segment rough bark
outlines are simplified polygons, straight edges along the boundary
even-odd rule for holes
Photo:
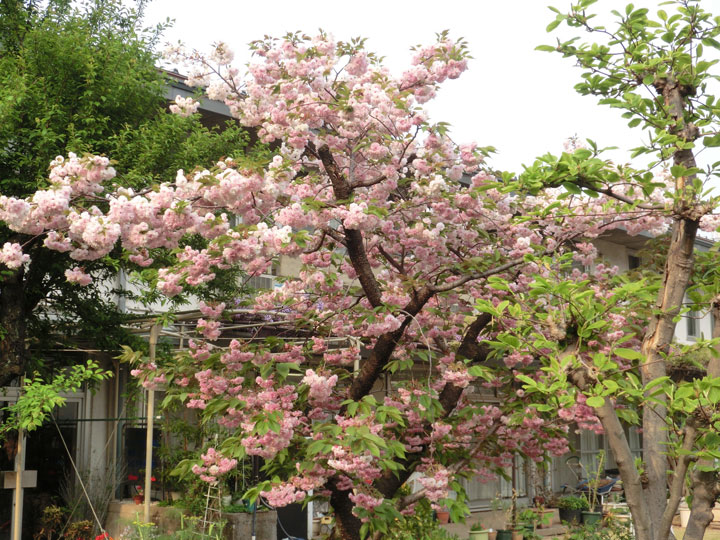
[[[690,517],[684,538],[684,540],[702,540],[706,530],[713,518],[712,510],[716,500],[720,493],[720,484],[717,470],[702,471],[696,468],[691,475],[691,488],[693,497]],[[714,326],[712,332],[712,338],[720,338],[720,296],[712,300],[711,311],[714,317]],[[710,379],[720,377],[720,358],[712,356],[708,362],[707,375]],[[702,468],[714,466],[711,460],[698,460],[696,467]]]
[[[347,229],[343,231],[346,241],[346,247],[354,269],[358,275],[358,279],[368,300],[373,307],[381,306],[382,302],[380,287],[373,274],[365,249],[362,234],[359,230]],[[333,192],[337,200],[347,201],[352,193],[352,188],[340,169],[327,145],[322,145],[315,154],[320,158],[333,186]]]
[[[694,201],[687,196],[693,177],[680,177],[676,179],[675,191],[677,198],[674,208],[674,221],[671,240],[664,271],[663,280],[655,310],[644,337],[641,349],[643,359],[640,368],[643,385],[647,384],[653,380],[666,375],[665,355],[673,338],[676,325],[673,320],[681,308],[694,264],[694,245],[698,228],[698,220],[691,211]],[[653,403],[647,403],[643,410],[643,457],[648,486],[643,496],[649,510],[652,538],[666,540],[657,536],[666,505],[667,473],[666,446],[668,441],[665,396],[661,393]],[[683,88],[672,78],[656,82],[655,86],[664,99],[667,110],[674,123],[670,131],[688,141],[696,140],[697,128],[690,123],[684,123],[685,96]],[[674,164],[689,168],[697,166],[691,150],[680,150],[674,154]]]
[[[690,517],[686,531],[683,540],[703,540],[706,530],[713,518],[713,514],[712,510],[717,493],[716,489],[713,485],[717,476],[716,472],[704,472],[696,471],[693,475],[693,499]]]
[[[634,464],[634,459],[622,426],[611,403],[606,399],[604,404],[595,411],[603,425],[608,442],[613,450],[613,455],[623,480],[623,486],[635,527],[637,540],[650,539],[651,524],[648,504],[642,504],[645,502],[641,479]]]
[[[480,333],[490,322],[492,318],[489,314],[483,313],[475,319],[468,328],[456,353],[457,360],[469,359],[476,361],[484,360],[489,352],[489,348],[482,344],[478,343],[477,339]],[[450,384],[446,384],[439,396],[439,400],[447,417],[455,407],[462,393],[463,389],[455,385]]]
[[[334,511],[335,525],[332,538],[335,540],[360,540],[360,529],[362,525],[361,521],[352,512],[354,505],[349,498],[351,491],[347,490],[339,490],[336,479],[331,479],[326,486],[331,491],[330,500],[330,504]]]
[[[679,217],[674,224],[672,237],[665,268],[663,284],[656,307],[656,314],[652,319],[642,344],[643,359],[640,369],[643,385],[666,375],[665,355],[672,340],[676,326],[673,320],[680,310],[689,281],[694,261],[694,246],[698,225],[697,221]],[[645,469],[648,479],[648,487],[644,495],[650,509],[651,522],[655,528],[660,524],[666,503],[667,477],[667,461],[665,456],[667,441],[667,411],[665,394],[659,394],[654,402],[646,404],[643,410],[643,454]]]
[[[23,275],[25,271],[21,268],[14,271],[4,270],[0,282],[0,387],[9,385],[15,379],[22,374],[27,356],[26,345],[26,319]]]
[[[408,326],[435,293],[426,287],[418,291],[414,291],[413,297],[403,310],[405,317],[401,325],[397,330],[381,335],[377,340],[367,359],[362,364],[348,390],[348,397],[353,400],[359,400],[370,392],[383,371]],[[382,305],[382,290],[372,270],[365,248],[362,233],[357,230],[345,229],[343,234],[350,261],[357,275],[363,291],[371,306],[377,307]],[[349,498],[351,492],[347,490],[340,490],[335,479],[331,479],[325,486],[331,491],[330,503],[335,513],[336,525],[333,534],[335,538],[346,540],[359,540],[361,522],[352,512],[354,505]],[[340,169],[326,144],[317,149],[312,145],[308,145],[308,151],[320,159],[332,183],[334,196],[338,200],[348,200],[352,194],[352,188]]]

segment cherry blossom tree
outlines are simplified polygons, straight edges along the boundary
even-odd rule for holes
[[[541,258],[614,226],[617,215],[597,217],[604,203],[557,198],[561,189],[525,198],[514,193],[517,182],[494,177],[483,166],[487,151],[472,144],[457,147],[448,136],[445,126],[430,124],[420,106],[434,95],[440,83],[466,69],[466,47],[442,35],[436,44],[418,49],[411,68],[395,78],[358,42],[336,43],[327,34],[311,38],[295,35],[253,44],[260,61],[250,66],[250,78],[227,66],[231,52],[222,43],[210,59],[192,55],[200,69],[210,69],[219,80],[208,80],[210,71],[194,73],[196,83],[207,84],[208,96],[223,97],[244,124],[255,127],[264,142],[281,142],[275,157],[260,169],[223,161],[212,170],[179,171],[175,181],[138,194],[128,187],[105,192],[102,187],[115,176],[107,157],[57,158],[50,169],[49,188],[26,198],[0,198],[0,216],[14,231],[42,236],[48,248],[68,253],[79,265],[67,271],[67,279],[80,285],[92,281],[82,263],[107,255],[119,241],[140,268],[150,264],[159,250],[175,249],[177,264],[157,271],[156,287],[168,296],[213,280],[216,270],[239,265],[250,275],[263,273],[280,256],[298,257],[304,265],[299,275],[254,298],[253,307],[270,313],[298,330],[288,340],[275,336],[266,342],[232,340],[226,350],[213,345],[221,335],[224,305],[202,305],[204,318],[197,323],[202,338],[191,341],[189,353],[177,355],[170,366],[139,365],[136,373],[149,385],[169,384],[190,407],[214,418],[232,434],[219,448],[210,448],[192,469],[210,482],[235,464],[235,460],[251,454],[264,458],[269,479],[256,489],[274,506],[304,500],[310,493],[331,500],[338,536],[355,539],[369,531],[382,533],[423,497],[435,505],[449,505],[458,519],[466,509],[459,480],[462,475],[489,475],[509,465],[517,452],[541,461],[547,453],[563,454],[567,422],[588,413],[588,407],[570,406],[566,420],[542,414],[516,391],[514,374],[533,359],[508,355],[501,370],[484,367],[488,350],[483,344],[500,323],[474,307],[479,299],[500,303],[505,293],[490,285],[493,277],[506,276],[518,290],[528,288],[533,272],[544,272],[538,262],[526,262],[531,253]],[[504,395],[499,405],[473,401],[467,389],[472,385],[496,390]],[[18,244],[6,243],[1,261],[12,269],[28,263]],[[414,471],[422,474],[420,495],[399,496],[398,491]],[[203,249],[177,248],[186,234],[200,234],[210,242]],[[396,383],[377,396],[377,384],[388,376]],[[554,213],[546,211],[553,204],[562,208],[562,226]],[[241,217],[242,224],[230,228],[228,213]],[[451,488],[461,494],[455,502],[447,496]],[[180,113],[193,103],[177,103]]]
[[[141,192],[111,186],[114,174],[107,157],[58,157],[52,164],[48,188],[26,198],[0,197],[0,218],[13,230],[43,238],[46,246],[79,262],[65,275],[79,285],[93,280],[83,263],[103,257],[120,243],[132,262],[143,269],[171,249],[176,263],[157,269],[153,285],[169,298],[215,280],[218,271],[239,266],[249,275],[263,274],[280,256],[300,259],[299,274],[285,277],[278,288],[253,295],[248,305],[280,331],[264,339],[230,339],[222,325],[232,319],[235,298],[201,304],[196,339],[164,365],[141,361],[134,372],[148,388],[162,387],[226,431],[228,436],[185,467],[212,483],[247,456],[262,456],[267,479],[248,493],[278,506],[313,498],[328,499],[334,513],[336,538],[379,537],[418,503],[449,507],[455,520],[467,512],[462,477],[490,478],[510,465],[517,454],[536,461],[566,453],[569,424],[610,432],[616,414],[585,367],[586,355],[631,356],[627,369],[637,369],[632,329],[643,321],[644,311],[626,312],[640,286],[617,288],[613,269],[597,265],[592,276],[568,270],[572,261],[590,262],[597,256],[590,240],[620,226],[631,234],[661,230],[674,219],[667,182],[688,171],[687,163],[667,177],[618,167],[600,158],[598,148],[568,148],[558,159],[549,155],[517,177],[493,172],[486,163],[491,149],[451,141],[446,124],[430,122],[422,107],[446,79],[461,76],[469,57],[464,43],[440,34],[435,44],[416,48],[411,67],[396,77],[358,39],[342,43],[323,33],[311,38],[297,33],[252,43],[256,58],[245,75],[231,66],[232,52],[221,42],[210,56],[172,51],[191,64],[193,82],[204,86],[209,97],[224,100],[239,120],[277,150],[267,162],[248,164],[225,158],[210,169],[179,170],[175,179]],[[29,264],[21,245],[5,244],[0,261],[10,268]],[[581,325],[563,302],[590,303]],[[408,495],[399,491],[413,473],[419,473],[420,491]],[[182,243],[189,233],[207,239],[204,248]],[[177,102],[177,113],[188,114],[194,103]],[[642,511],[633,506],[633,515],[645,535]],[[594,336],[594,344],[571,339],[582,334]],[[591,309],[610,318],[602,325]]]

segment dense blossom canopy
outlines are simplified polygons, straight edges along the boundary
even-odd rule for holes
[[[192,470],[211,483],[248,454],[265,458],[272,479],[262,484],[262,495],[277,506],[303,500],[311,492],[329,497],[344,531],[353,530],[353,519],[370,520],[373,527],[415,501],[398,497],[397,490],[413,472],[421,473],[422,494],[435,504],[463,504],[447,500],[449,488],[459,491],[458,474],[490,475],[510,465],[516,453],[538,461],[568,451],[566,434],[569,423],[600,430],[587,396],[563,385],[557,393],[557,407],[539,407],[526,396],[521,384],[545,376],[530,366],[554,352],[553,344],[564,340],[569,322],[560,300],[537,285],[566,275],[573,282],[589,285],[595,300],[607,304],[606,321],[597,327],[587,355],[613,355],[613,344],[624,336],[638,314],[623,315],[614,309],[623,300],[610,286],[617,270],[599,264],[591,274],[567,270],[571,259],[587,265],[598,255],[590,240],[616,227],[631,233],[662,230],[668,225],[663,208],[670,207],[660,189],[649,200],[657,205],[652,211],[622,201],[638,187],[632,175],[597,159],[594,150],[573,146],[561,156],[566,164],[603,168],[605,184],[578,194],[556,184],[546,189],[529,181],[496,174],[486,164],[488,150],[469,144],[455,145],[444,124],[432,124],[420,105],[433,98],[443,80],[456,78],[466,69],[468,55],[464,44],[441,35],[436,44],[416,49],[411,68],[395,77],[362,44],[337,42],[324,33],[312,38],[294,35],[253,44],[257,60],[250,64],[247,76],[229,65],[233,55],[222,42],[210,57],[173,50],[192,64],[191,82],[204,86],[211,99],[223,99],[243,124],[256,130],[261,140],[276,148],[273,160],[263,166],[225,159],[210,170],[178,171],[176,179],[142,192],[109,186],[114,173],[106,157],[58,157],[52,164],[49,187],[26,199],[0,197],[0,218],[14,231],[45,236],[45,245],[59,251],[68,251],[79,264],[66,278],[79,284],[89,283],[81,261],[103,257],[120,242],[131,262],[142,268],[153,264],[157,250],[174,250],[175,264],[157,270],[157,288],[169,297],[213,280],[218,269],[239,267],[248,275],[264,274],[280,256],[299,258],[303,266],[298,275],[281,279],[281,286],[257,293],[251,307],[296,331],[269,341],[233,339],[225,348],[223,323],[235,305],[202,303],[196,339],[167,366],[144,363],[134,371],[152,389],[164,384],[231,434],[221,446],[209,448]],[[27,261],[21,245],[5,244],[0,261],[11,268]],[[524,298],[529,311],[540,309],[541,316],[520,329],[521,317],[508,306]],[[180,100],[173,107],[179,114],[193,114],[196,103]],[[534,338],[508,343],[508,332],[516,327]],[[204,247],[183,242],[189,233],[206,239]],[[378,390],[386,374],[393,383]],[[353,515],[342,514],[348,500]]]

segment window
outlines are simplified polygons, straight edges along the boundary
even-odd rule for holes
[[[628,255],[628,266],[629,270],[633,270],[639,268],[640,266],[641,261],[639,257],[635,255]]]
[[[527,482],[525,462],[523,457],[515,455],[515,467],[513,468],[506,469],[507,475],[512,476],[514,469],[516,490],[519,497],[523,497],[527,495]],[[512,496],[512,481],[504,478],[500,477],[500,492],[502,496],[507,498]]]
[[[688,338],[699,338],[699,325],[700,313],[696,311],[689,311],[686,316],[686,329]]]
[[[512,481],[499,476],[488,481],[478,478],[463,479],[462,482],[466,492],[469,506],[474,509],[486,509],[492,504],[491,501],[496,498],[505,499],[509,499],[512,495]],[[515,481],[518,498],[523,498],[527,496],[527,491],[528,481],[527,477],[526,464],[523,458],[516,456],[515,461]],[[508,476],[512,476],[513,466],[504,470]]]

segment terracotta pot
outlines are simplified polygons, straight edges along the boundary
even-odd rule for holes
[[[542,510],[542,517],[540,521],[537,526],[539,528],[549,528],[553,527],[554,523],[554,517],[555,513],[554,510]]]
[[[143,503],[144,501],[144,496],[138,494],[133,497],[135,504],[139,505]]]
[[[448,524],[450,515],[448,511],[436,511],[438,522],[441,524]]]

